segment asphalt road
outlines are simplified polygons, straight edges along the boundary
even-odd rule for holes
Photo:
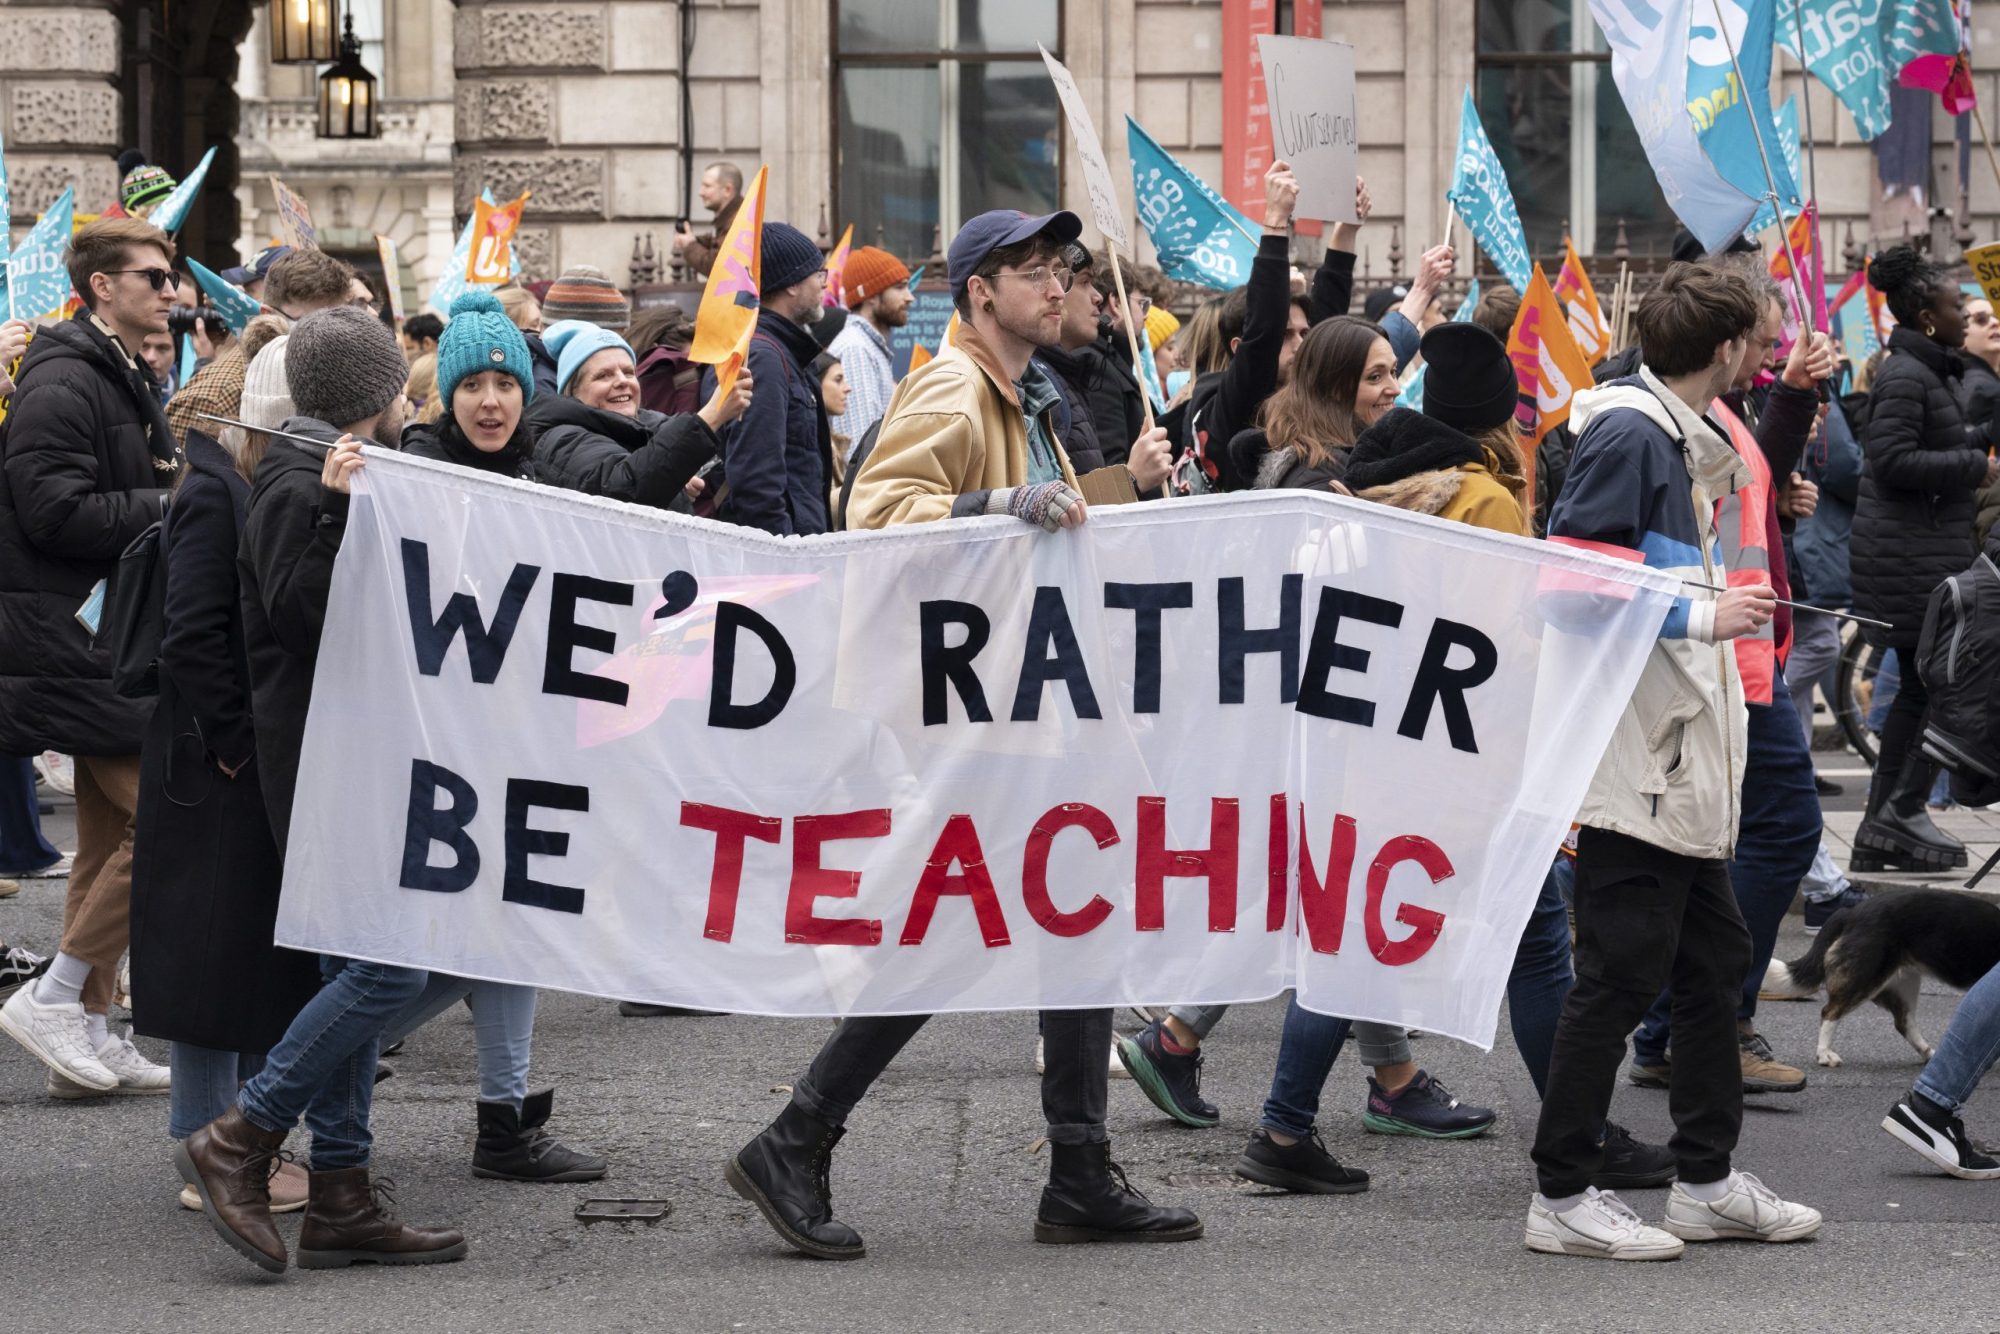
[[[1110,1121],[1118,1159],[1153,1198],[1196,1207],[1208,1226],[1203,1241],[1171,1247],[1041,1247],[1029,1235],[1045,1158],[1030,1151],[1040,1132],[1031,1014],[943,1017],[920,1035],[857,1114],[833,1168],[838,1213],[863,1231],[871,1254],[858,1264],[828,1264],[793,1255],[722,1181],[721,1163],[769,1118],[827,1030],[825,1022],[734,1018],[625,1020],[605,1001],[546,994],[537,1033],[536,1080],[557,1086],[556,1129],[610,1157],[613,1175],[597,1189],[476,1182],[469,1171],[476,1075],[468,1018],[455,1010],[412,1038],[377,1097],[377,1173],[393,1177],[408,1216],[462,1226],[472,1243],[468,1261],[437,1268],[264,1275],[222,1245],[199,1216],[179,1210],[160,1097],[63,1104],[43,1097],[41,1066],[0,1041],[0,1331],[581,1330],[1523,1330],[2000,1330],[1992,1280],[2000,1254],[2000,1186],[1935,1176],[1876,1125],[1919,1066],[1883,1016],[1871,1010],[1843,1026],[1840,1070],[1814,1070],[1803,1094],[1752,1099],[1737,1163],[1828,1216],[1820,1238],[1799,1246],[1707,1245],[1668,1265],[1627,1265],[1530,1255],[1520,1241],[1532,1180],[1527,1154],[1537,1103],[1502,1022],[1492,1055],[1437,1037],[1418,1041],[1419,1059],[1462,1097],[1502,1109],[1495,1132],[1474,1142],[1433,1143],[1364,1134],[1361,1075],[1347,1054],[1329,1084],[1321,1125],[1331,1150],[1375,1177],[1365,1196],[1296,1198],[1253,1189],[1228,1174],[1269,1081],[1282,1007],[1239,1007],[1210,1041],[1205,1090],[1223,1109],[1222,1127],[1197,1133],[1164,1121],[1129,1083],[1113,1083]],[[0,906],[0,938],[51,949],[60,919],[61,882],[34,881]],[[667,1197],[675,1210],[659,1225],[576,1223],[571,1212],[589,1194]],[[1810,1064],[1817,1007],[1771,1003],[1761,1021],[1781,1056]],[[1621,1087],[1612,1114],[1648,1139],[1667,1134],[1666,1094]],[[1927,986],[1921,1027],[1939,1035],[1957,998]],[[2000,1138],[2000,1113],[1974,1103],[1973,1130]],[[1658,1218],[1665,1191],[1631,1193],[1641,1213]],[[46,827],[67,848],[73,827],[65,804]],[[1804,947],[1793,918],[1780,953]]]

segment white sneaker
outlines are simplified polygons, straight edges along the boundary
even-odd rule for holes
[[[104,1092],[117,1087],[120,1079],[92,1051],[82,1004],[46,1005],[36,1002],[34,986],[25,986],[0,1006],[0,1029],[55,1072],[75,1082]]]
[[[1688,1241],[1736,1239],[1770,1242],[1790,1242],[1814,1236],[1822,1224],[1822,1215],[1812,1208],[1782,1200],[1752,1174],[1733,1171],[1728,1179],[1728,1192],[1716,1203],[1701,1202],[1688,1194],[1684,1185],[1677,1182],[1669,1197],[1663,1226],[1674,1235]]]
[[[34,758],[34,767],[52,790],[60,795],[73,796],[75,791],[74,764],[72,758],[53,751],[45,751]]]
[[[1546,1253],[1630,1261],[1660,1261],[1678,1259],[1685,1249],[1682,1240],[1646,1224],[1616,1194],[1591,1187],[1577,1204],[1559,1213],[1547,1207],[1538,1195],[1531,1203],[1524,1239],[1529,1250]]]
[[[169,1067],[149,1062],[126,1037],[113,1037],[96,1051],[98,1059],[118,1080],[117,1092],[132,1094],[164,1094],[170,1091],[171,1075]]]

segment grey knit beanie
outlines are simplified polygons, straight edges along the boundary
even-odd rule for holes
[[[351,305],[316,310],[298,321],[290,336],[285,358],[285,374],[297,413],[336,426],[346,426],[376,416],[403,392],[409,369],[393,335],[373,312]]]

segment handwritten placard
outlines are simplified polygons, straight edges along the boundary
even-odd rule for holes
[[[1257,43],[1264,70],[1274,154],[1290,164],[1299,183],[1298,216],[1338,222],[1359,222],[1354,210],[1358,150],[1353,49],[1350,44],[1320,39],[1259,34]]]
[[[1965,259],[1984,294],[1989,301],[2000,304],[2000,242],[1993,242],[1967,249],[1965,253]]]
[[[1076,144],[1091,205],[1092,217],[1100,233],[1110,242],[1122,249],[1129,249],[1131,242],[1125,216],[1116,185],[1088,109],[1072,76],[1065,66],[1045,49],[1040,50],[1057,92]]]

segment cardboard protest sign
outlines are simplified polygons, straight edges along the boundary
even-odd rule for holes
[[[267,177],[273,191],[277,209],[279,234],[283,243],[298,248],[317,248],[317,236],[306,201],[273,174]]]
[[[614,997],[761,1014],[863,1014],[1257,1000],[1295,985],[1302,1005],[1490,1044],[1517,940],[1680,585],[1662,572],[1328,494],[1284,491],[1093,509],[1084,528],[1052,536],[1002,516],[806,538],[783,538],[369,449],[336,563],[303,747],[276,939],[283,946]]]
[[[1073,78],[1065,66],[1045,49],[1038,47],[1055,87],[1078,151],[1078,155],[1091,205],[1092,218],[1103,237],[1120,250],[1130,248],[1131,242],[1124,208],[1089,111]]]
[[[1965,250],[1964,256],[1973,273],[1974,278],[1989,301],[2000,303],[2000,242],[1990,242]]]
[[[1260,34],[1257,40],[1263,66],[1275,156],[1290,163],[1299,185],[1298,214],[1335,222],[1359,222],[1354,206],[1358,157],[1353,48],[1345,43],[1319,39]]]

